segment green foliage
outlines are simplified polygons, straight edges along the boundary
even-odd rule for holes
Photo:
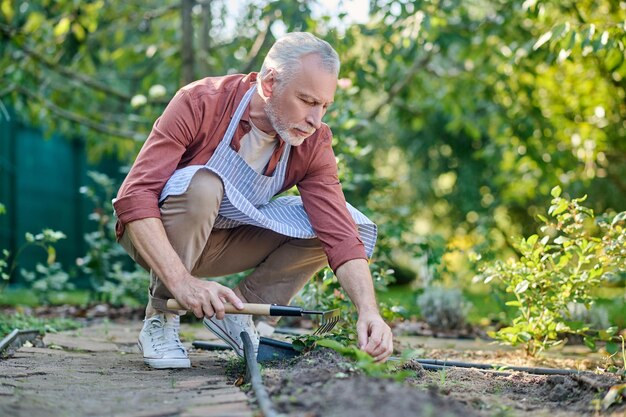
[[[591,334],[588,323],[573,321],[568,306],[569,302],[580,303],[590,308],[594,301],[594,291],[606,282],[608,276],[626,268],[626,245],[625,212],[613,216],[612,222],[608,216],[595,216],[593,210],[581,205],[586,197],[571,200],[561,197],[561,189],[557,186],[552,189],[552,203],[548,211],[550,219],[540,215],[542,235],[533,235],[515,244],[521,258],[488,263],[483,266],[484,283],[494,280],[504,283],[506,291],[515,297],[506,304],[517,309],[517,315],[511,326],[500,329],[492,335],[506,343],[514,345],[523,344],[528,354],[533,355],[563,342],[560,334],[569,333],[584,335],[586,344],[594,350],[597,340],[611,340],[617,331],[616,327],[605,329],[592,329],[598,332]]]
[[[82,272],[88,276],[95,299],[117,305],[129,303],[136,305],[146,304],[147,300],[147,290],[149,283],[149,274],[138,265],[133,264],[130,270],[125,269],[130,265],[128,256],[124,250],[116,241],[115,226],[116,220],[113,214],[112,200],[117,188],[112,179],[106,175],[98,172],[90,171],[88,175],[94,185],[81,187],[80,192],[94,205],[94,210],[89,217],[97,226],[95,231],[85,234],[85,239],[88,249],[86,255],[76,260]]]
[[[403,381],[407,378],[415,375],[415,371],[405,370],[400,370],[403,364],[411,360],[415,352],[408,350],[404,353],[400,361],[389,361],[382,363],[377,363],[370,355],[363,351],[353,344],[347,345],[339,341],[332,339],[321,339],[316,342],[317,346],[326,347],[332,349],[344,356],[352,360],[357,370],[363,371],[367,376],[378,378],[389,378],[398,381]]]
[[[41,233],[34,235],[28,232],[25,235],[25,241],[19,248],[11,260],[11,255],[9,251],[4,248],[0,262],[0,275],[3,281],[8,281],[19,264],[19,258],[23,251],[30,247],[34,247],[42,249],[47,256],[46,264],[37,263],[34,271],[30,271],[23,269],[20,270],[21,275],[31,284],[41,303],[49,303],[50,290],[54,290],[58,291],[71,289],[74,287],[68,281],[70,276],[62,270],[62,266],[56,260],[56,250],[54,246],[59,240],[67,238],[62,232],[49,229],[43,229]],[[0,290],[4,290],[4,285],[0,285]]]
[[[443,251],[450,248],[462,257],[466,249],[474,246],[485,260],[504,258],[518,249],[509,236],[533,234],[533,218],[546,203],[551,184],[561,183],[578,196],[588,191],[597,213],[626,205],[626,141],[624,29],[626,10],[621,3],[607,0],[579,2],[513,0],[509,1],[451,2],[383,0],[371,1],[368,22],[333,28],[327,19],[314,20],[310,15],[316,1],[246,2],[235,31],[228,32],[229,2],[217,0],[196,5],[191,19],[195,35],[192,47],[180,46],[180,2],[155,0],[141,2],[45,0],[16,6],[5,0],[0,11],[0,70],[6,75],[0,88],[0,99],[10,105],[22,119],[48,130],[86,138],[89,156],[96,158],[105,152],[116,154],[123,162],[130,162],[173,93],[184,84],[182,50],[196,50],[194,77],[256,70],[280,29],[311,31],[335,45],[343,63],[336,98],[325,119],[333,130],[339,170],[347,199],[368,214],[381,227],[375,260],[386,280],[388,269],[408,270],[407,280],[418,274],[422,280],[443,279],[451,266]],[[102,234],[89,237],[92,249],[85,258],[98,288],[107,288],[117,257]],[[348,305],[346,300],[335,293],[337,283],[323,273],[307,288],[310,305]],[[473,273],[466,263],[449,274],[462,286]],[[618,272],[602,281],[623,286],[626,274]],[[388,319],[398,312],[391,307],[381,306]],[[414,266],[422,258],[427,264],[423,272]]]
[[[21,313],[5,314],[0,312],[0,339],[16,329],[23,330],[39,330],[41,334],[48,332],[55,332],[80,328],[82,325],[75,320],[63,318],[43,318],[35,317]]]
[[[317,310],[325,310],[340,309],[340,319],[334,331],[353,331],[355,325],[358,318],[353,305],[340,285],[338,280],[330,268],[325,268],[317,273],[305,286],[302,291],[298,294],[294,300],[294,304],[305,306]],[[376,291],[385,291],[390,282],[393,282],[393,270],[383,268],[380,264],[370,263],[370,269]],[[384,318],[388,320],[392,320],[400,316],[400,310],[388,305],[385,303],[378,303]]]
[[[30,285],[31,289],[38,299],[40,304],[51,304],[51,300],[55,295],[58,292],[74,289],[74,285],[69,282],[70,277],[68,273],[64,271],[60,263],[55,262],[46,265],[39,263],[37,264],[34,271],[29,271],[21,268],[21,274]]]

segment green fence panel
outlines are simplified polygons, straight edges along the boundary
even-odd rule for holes
[[[36,234],[46,227],[63,232],[67,237],[56,244],[58,262],[62,263],[65,271],[75,271],[78,286],[83,281],[76,267],[76,259],[86,253],[84,234],[95,229],[96,224],[87,218],[94,207],[78,192],[81,186],[90,184],[87,174],[88,170],[100,171],[120,181],[119,163],[111,159],[106,159],[95,165],[87,162],[83,140],[72,140],[56,135],[46,139],[38,129],[31,128],[14,121],[0,120],[0,202],[6,206],[6,215],[0,215],[0,250],[5,248],[15,255],[24,242],[24,235],[28,232]],[[19,268],[33,269],[37,262],[46,263],[47,254],[40,248],[28,248],[19,257],[18,269],[10,282],[20,284],[23,280],[19,273]]]

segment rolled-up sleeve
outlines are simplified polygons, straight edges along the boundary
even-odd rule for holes
[[[334,271],[347,261],[355,259],[367,259],[363,243],[358,234],[356,225],[346,206],[346,201],[338,178],[336,158],[331,146],[331,136],[330,131],[322,140],[305,176],[297,185],[302,198],[305,210],[328,258],[329,264]]]
[[[199,125],[197,114],[198,110],[197,105],[191,98],[188,92],[181,89],[170,102],[161,116],[156,121],[151,132],[138,155],[129,173],[120,188],[113,204],[118,220],[116,229],[118,240],[123,233],[126,224],[136,220],[153,217],[160,218],[160,211],[158,205],[159,196],[165,184],[175,170],[180,161],[183,154],[197,133]]]

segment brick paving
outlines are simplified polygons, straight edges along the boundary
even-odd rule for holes
[[[77,330],[46,335],[44,339],[45,347],[23,346],[11,358],[0,361],[0,416],[21,416],[28,417],[51,416],[67,416],[168,417],[172,416],[191,417],[251,417],[255,415],[254,406],[250,404],[247,397],[234,383],[233,378],[226,375],[227,368],[236,361],[234,353],[190,350],[191,368],[178,370],[153,370],[145,365],[136,345],[136,339],[142,323],[105,323]],[[182,324],[181,333],[188,349],[193,339],[211,340],[213,335],[204,328]]]

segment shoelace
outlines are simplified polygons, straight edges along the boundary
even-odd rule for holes
[[[254,329],[254,324],[251,316],[240,316],[236,315],[231,317],[231,320],[235,321],[238,325],[248,330],[247,332],[250,336],[251,339],[255,345],[258,343],[258,336]],[[230,328],[229,331],[230,333]]]
[[[184,351],[184,348],[179,338],[176,324],[169,326],[157,320],[151,322],[151,323],[147,330],[153,348],[158,351],[167,351],[180,349]],[[155,333],[159,333],[162,329],[164,333],[162,336],[155,338]]]

